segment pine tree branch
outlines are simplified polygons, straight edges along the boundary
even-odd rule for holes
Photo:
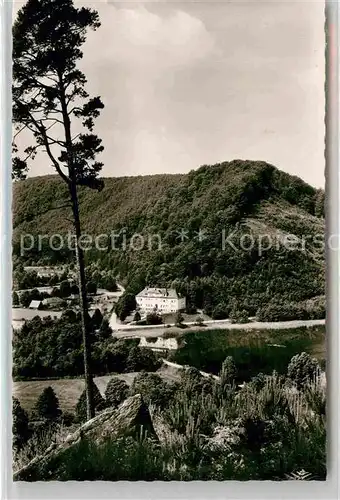
[[[53,125],[56,123],[58,123],[62,125],[63,125],[63,124],[62,120],[55,118],[50,118],[46,117],[42,119],[44,120],[42,121],[52,121],[52,119],[55,123]],[[61,113],[61,111],[59,112],[58,110],[58,113]],[[51,128],[50,126],[49,128]]]
[[[50,143],[49,145],[48,139],[45,128],[42,124],[40,130],[40,131],[42,135],[43,141],[46,151],[54,166],[56,170],[63,180],[68,184],[71,182],[68,176],[62,171],[60,166],[59,164],[53,155],[50,148]]]
[[[19,134],[24,130],[29,127],[28,126],[26,123],[25,125],[18,130],[13,136],[12,140],[14,141]]]

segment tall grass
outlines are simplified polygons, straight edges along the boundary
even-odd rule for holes
[[[170,404],[163,408],[152,403],[149,408],[159,440],[151,440],[142,435],[137,439],[126,438],[110,439],[100,446],[85,439],[62,454],[48,464],[48,469],[38,471],[34,479],[83,480],[147,480],[265,480],[308,479],[323,480],[326,476],[325,443],[326,436],[325,423],[325,388],[319,377],[298,390],[290,380],[275,373],[266,377],[260,387],[251,381],[239,390],[233,385],[224,387],[217,381],[211,381],[211,390],[203,390],[201,385],[195,385],[181,384],[176,391]]]

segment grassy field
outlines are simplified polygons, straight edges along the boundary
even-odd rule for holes
[[[80,378],[68,379],[21,381],[13,382],[13,395],[18,398],[23,408],[30,412],[35,404],[39,395],[46,387],[51,386],[54,390],[59,400],[61,409],[64,411],[69,411],[73,412],[80,395],[84,389],[84,380]],[[105,390],[106,386],[112,375],[105,375],[107,376],[95,377],[94,380],[100,391],[103,394]],[[136,374],[132,373],[117,375],[117,377],[125,380],[130,386]]]
[[[13,395],[18,398],[23,408],[29,412],[32,410],[40,394],[46,387],[51,386],[54,390],[59,400],[62,411],[67,411],[74,412],[75,407],[80,395],[84,389],[84,380],[81,378],[66,379],[46,380],[19,381],[13,382]],[[108,382],[113,377],[125,380],[128,385],[131,385],[137,373],[133,372],[124,374],[100,376],[93,378],[103,396]],[[157,373],[165,380],[169,382],[175,381],[179,379],[179,374],[174,370],[168,367],[162,367]]]

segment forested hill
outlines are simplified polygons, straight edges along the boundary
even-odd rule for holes
[[[79,190],[83,231],[93,237],[120,231],[122,236],[114,239],[115,248],[102,251],[92,249],[87,252],[88,262],[97,262],[100,267],[115,269],[118,278],[134,292],[146,284],[163,285],[174,285],[189,296],[189,300],[197,306],[209,309],[218,305],[227,309],[236,305],[251,313],[264,304],[280,302],[298,303],[324,294],[324,255],[322,249],[324,225],[324,193],[264,162],[235,160],[211,166],[204,166],[185,175],[160,175],[133,177],[106,178],[104,190],[99,193],[86,189]],[[20,254],[20,234],[64,234],[72,228],[70,208],[54,209],[67,203],[67,192],[64,184],[56,176],[44,176],[15,183],[13,211],[14,237],[14,255]],[[25,254],[26,262],[49,261],[67,257],[67,252],[51,252],[46,243],[41,253],[35,248]],[[294,235],[300,239],[288,248],[278,242],[287,235]],[[144,248],[136,250],[142,240],[134,237],[134,248],[130,248],[131,236],[136,233],[144,236]],[[260,251],[259,244],[262,237],[263,246],[273,243],[270,249]],[[233,246],[225,239],[230,233]]]

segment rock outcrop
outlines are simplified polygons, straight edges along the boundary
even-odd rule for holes
[[[49,465],[57,460],[66,452],[79,443],[82,439],[86,439],[97,445],[104,444],[107,439],[117,438],[125,436],[138,437],[142,435],[147,436],[154,439],[158,439],[154,429],[150,414],[140,394],[127,398],[116,410],[111,408],[104,411],[84,424],[75,432],[69,435],[63,443],[59,445],[53,444],[47,449],[44,454],[36,457],[27,465],[13,474],[13,481],[31,481],[51,479],[55,479],[53,470],[49,470]]]

